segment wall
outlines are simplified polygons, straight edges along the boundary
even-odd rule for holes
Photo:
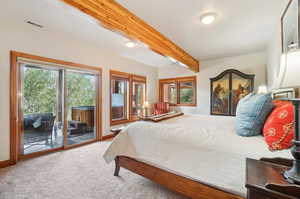
[[[280,22],[273,33],[269,43],[268,42],[267,51],[267,72],[268,86],[269,90],[280,88],[281,84],[281,81],[284,73],[283,70],[284,68],[281,62],[285,60],[283,55],[282,57],[281,31],[281,27]]]
[[[157,81],[158,69],[153,67],[149,66],[112,54],[103,51],[92,44],[90,44],[73,39],[71,35],[63,35],[56,33],[39,30],[26,25],[0,24],[1,29],[0,34],[1,41],[0,48],[0,91],[1,95],[0,100],[0,124],[1,128],[0,133],[0,161],[9,159],[9,84],[10,62],[9,56],[10,50],[13,50],[36,55],[57,59],[94,66],[102,66],[103,70],[103,83],[102,87],[103,95],[103,134],[109,134],[109,70],[112,69],[135,74],[147,76],[148,85],[147,89],[149,102],[153,102],[157,100]]]
[[[236,69],[249,74],[255,74],[255,90],[257,90],[258,86],[262,84],[266,84],[266,52],[257,52],[259,53],[254,53],[240,56],[223,58],[224,59],[220,59],[201,61],[200,72],[196,74],[186,69],[181,67],[175,66],[164,68],[159,68],[159,78],[167,78],[188,76],[197,75],[197,107],[180,107],[184,112],[191,113],[210,114],[210,82],[209,78],[215,77],[222,72],[227,69]]]

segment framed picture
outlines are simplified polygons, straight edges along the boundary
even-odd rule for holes
[[[211,96],[212,98],[211,102],[212,104],[212,113],[218,115],[229,115],[230,111],[229,103],[230,97],[229,99],[230,89],[230,76],[229,74],[225,74],[225,75],[218,79],[214,81],[212,81],[212,86],[211,84],[212,90]]]
[[[299,5],[300,0],[290,0],[287,7],[286,8],[281,19],[281,23],[282,35],[281,34],[282,40],[282,54],[286,54],[290,49],[297,48],[299,47],[299,21],[300,23],[299,16],[299,12],[298,12],[300,3]]]
[[[216,77],[210,79],[211,81],[211,115],[235,116],[238,103],[241,99],[253,91],[254,83],[254,75],[246,74],[234,69],[230,69],[223,72]]]
[[[232,115],[234,115],[236,114],[236,110],[238,103],[241,99],[249,94],[253,91],[252,81],[251,77],[250,79],[246,78],[243,77],[234,73],[232,73],[232,88],[231,107],[231,111]]]

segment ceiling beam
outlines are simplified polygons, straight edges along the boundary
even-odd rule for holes
[[[113,0],[60,0],[76,8],[98,20],[102,26],[108,29],[121,34],[129,39],[138,41],[144,44],[153,51],[161,55],[166,57],[170,57],[186,65],[187,67],[196,72],[199,72],[199,61],[194,58],[185,51],[170,40],[145,22],[115,1]]]

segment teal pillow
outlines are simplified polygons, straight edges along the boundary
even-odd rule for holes
[[[239,101],[237,108],[236,115],[236,131],[238,135],[247,137],[254,136],[261,134],[265,122],[268,116],[274,107],[273,103],[272,102],[272,98],[270,93],[266,94],[255,94],[251,93]]]

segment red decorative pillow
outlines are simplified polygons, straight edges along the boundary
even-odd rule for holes
[[[290,148],[292,145],[292,141],[294,134],[294,108],[292,104],[283,102],[283,103],[277,102],[279,103],[275,103],[276,107],[269,116],[264,126],[263,132],[265,140],[266,141],[268,145],[270,150],[281,150]]]

